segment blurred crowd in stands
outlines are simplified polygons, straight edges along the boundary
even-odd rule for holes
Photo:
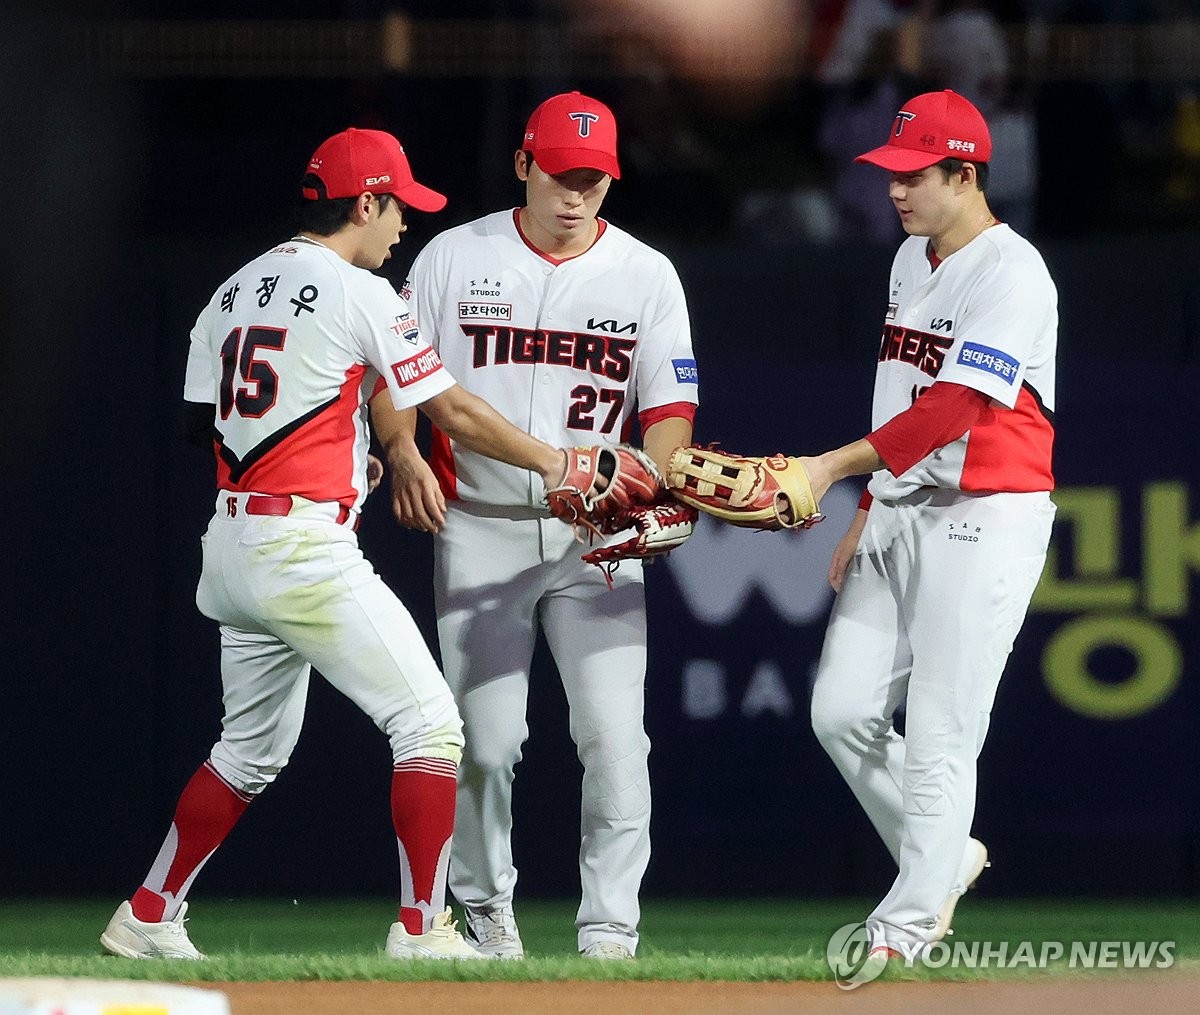
[[[623,108],[649,110],[648,115],[627,117],[626,147],[643,176],[661,180],[661,198],[688,180],[692,199],[708,209],[707,227],[721,220],[727,233],[744,241],[766,243],[858,241],[891,245],[901,234],[880,170],[852,162],[854,155],[882,142],[903,99],[929,89],[953,88],[986,112],[995,146],[988,198],[999,216],[1027,235],[1070,236],[1190,231],[1200,229],[1200,9],[1193,0],[811,0],[800,72],[750,109],[724,104],[696,82],[628,80]],[[1071,69],[1039,64],[1053,32],[1127,25],[1126,49],[1142,59],[1125,79],[1100,59]],[[1166,37],[1181,48],[1191,76],[1163,73],[1146,47]],[[1155,27],[1160,33],[1137,36],[1140,27]],[[662,92],[648,102],[645,90]]]
[[[150,0],[95,0],[86,4],[90,17],[199,21],[340,19],[383,23],[388,17],[447,26],[427,48],[416,74],[379,66],[337,75],[269,78],[246,73],[117,76],[121,96],[103,102],[127,118],[114,128],[90,113],[78,124],[79,137],[141,130],[140,150],[153,164],[123,187],[144,187],[143,179],[181,179],[202,159],[213,185],[189,197],[199,217],[228,212],[228,194],[241,191],[256,208],[279,194],[279,181],[263,174],[281,151],[305,151],[316,138],[354,123],[393,130],[412,143],[417,163],[452,196],[448,216],[462,221],[521,195],[511,179],[495,171],[504,149],[515,143],[525,111],[553,92],[576,87],[606,99],[620,117],[625,177],[610,199],[609,213],[653,242],[863,242],[890,245],[900,236],[881,170],[853,164],[852,156],[881,142],[903,100],[923,90],[952,87],[982,107],[991,122],[995,145],[989,197],[997,213],[1027,235],[1048,237],[1200,231],[1200,0],[337,0],[246,5],[242,0],[176,0],[168,12]],[[453,29],[454,24],[503,24],[496,38],[521,42],[506,54],[476,50],[476,36]],[[1061,38],[1072,31],[1092,31],[1097,60],[1079,56],[1063,71]],[[1094,39],[1129,28],[1120,60]],[[234,144],[246,155],[236,162],[212,157]]]

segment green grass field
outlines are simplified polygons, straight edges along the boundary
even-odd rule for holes
[[[519,906],[518,916],[529,957],[525,963],[405,963],[386,960],[380,950],[394,911],[391,900],[221,901],[194,897],[188,927],[194,942],[211,957],[207,963],[164,962],[140,963],[103,956],[97,941],[115,901],[10,900],[0,904],[0,976],[78,976],[169,981],[368,980],[824,980],[832,978],[824,958],[827,939],[836,928],[861,918],[870,908],[867,900],[646,901],[638,962],[592,963],[575,955],[574,903],[563,901],[529,901]],[[1130,941],[1174,941],[1174,968],[1200,973],[1200,903],[1165,901],[1001,901],[969,895],[958,909],[954,942],[1019,942]],[[949,979],[1048,975],[1038,970],[897,970],[898,976]],[[1051,973],[1072,973],[1065,961],[1051,966]]]

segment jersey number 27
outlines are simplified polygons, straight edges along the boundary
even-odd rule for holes
[[[598,432],[611,433],[615,424],[620,418],[626,394],[622,389],[612,388],[603,388],[598,390],[588,385],[578,385],[569,393],[573,400],[568,415],[567,428],[575,430],[596,430],[595,421],[592,414],[599,403],[608,403],[608,409]]]

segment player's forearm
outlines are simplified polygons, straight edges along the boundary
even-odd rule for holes
[[[643,448],[663,473],[665,474],[670,456],[676,447],[687,447],[692,442],[693,428],[691,421],[680,417],[669,417],[658,421],[646,429],[643,440]]]
[[[375,397],[371,402],[371,423],[377,437],[388,453],[389,457],[396,453],[412,453],[416,451],[415,439],[417,420],[417,413],[415,409],[398,410],[393,407],[388,394],[384,392]]]
[[[506,463],[538,473],[549,487],[557,484],[565,470],[565,455],[562,450],[537,439],[508,422],[490,404],[457,385],[420,406],[434,423],[446,434],[469,450]]]
[[[842,447],[812,458],[804,460],[814,491],[819,490],[818,498],[833,484],[850,476],[874,472],[884,467],[884,462],[876,450],[867,439],[863,438]]]

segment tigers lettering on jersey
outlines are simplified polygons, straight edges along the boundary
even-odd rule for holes
[[[610,335],[464,324],[460,327],[472,341],[473,363],[475,368],[506,364],[543,364],[563,366],[585,371],[616,381],[625,381],[629,379],[636,340]]]
[[[878,357],[879,362],[897,360],[911,364],[930,376],[936,377],[940,371],[947,352],[953,344],[953,337],[946,335],[936,335],[910,328],[889,324],[884,326]]]

